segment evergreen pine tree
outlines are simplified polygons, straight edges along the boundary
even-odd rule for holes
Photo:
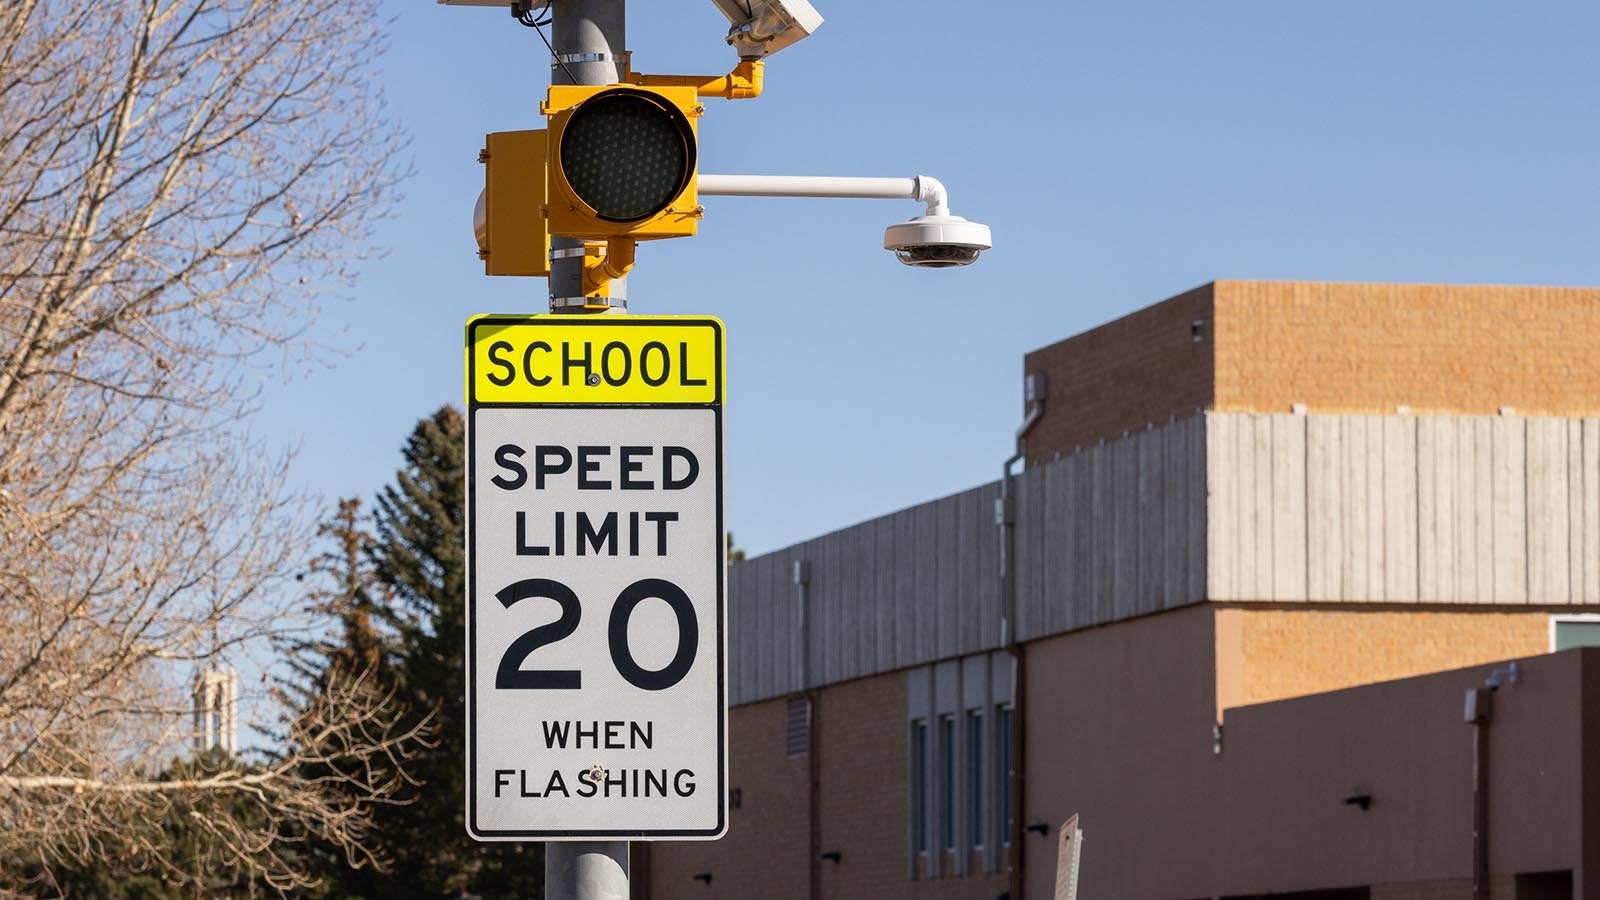
[[[373,597],[378,588],[369,558],[374,537],[363,528],[368,517],[362,512],[360,499],[341,499],[333,516],[318,527],[318,537],[327,539],[332,547],[315,557],[307,574],[312,580],[306,595],[311,611],[337,624],[336,632],[310,637],[289,648],[289,666],[295,677],[279,680],[288,693],[303,705],[311,702],[334,673],[378,672],[393,678],[396,659],[393,636],[382,633],[389,616],[389,607]]]
[[[460,412],[447,405],[420,422],[407,440],[403,453],[405,465],[377,499],[375,520],[376,538],[370,553],[378,581],[387,589],[401,639],[401,681],[413,710],[434,715],[436,746],[409,771],[426,782],[416,804],[387,810],[379,822],[396,867],[386,897],[453,898],[466,894],[493,900],[542,896],[543,853],[541,844],[477,843],[467,837],[464,821],[465,639],[465,525],[464,424]]]
[[[379,589],[371,562],[372,534],[364,529],[368,517],[362,512],[360,499],[341,499],[333,516],[319,527],[317,534],[331,545],[314,559],[309,574],[313,581],[306,595],[313,612],[336,623],[333,631],[301,641],[287,654],[289,677],[279,679],[280,688],[301,714],[315,714],[333,686],[359,685],[357,689],[378,696],[399,693],[397,638],[387,605],[377,601]],[[310,896],[354,899],[388,897],[391,876],[366,865],[354,866],[335,847],[308,838],[305,849],[310,867],[322,882]],[[379,776],[393,778],[403,787],[392,799],[397,805],[415,801],[418,791],[408,778],[380,771]],[[387,856],[383,823],[391,806],[373,810],[377,826],[372,842],[380,859]],[[328,764],[318,763],[308,775],[337,782],[343,774],[338,760]],[[406,769],[420,768],[422,763],[414,761]],[[351,760],[347,768],[364,765]]]

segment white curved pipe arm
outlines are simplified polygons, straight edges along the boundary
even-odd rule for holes
[[[917,192],[914,199],[924,202],[926,206],[926,215],[933,216],[942,216],[949,215],[948,192],[944,185],[937,179],[930,176],[920,175],[915,178]]]
[[[921,201],[926,204],[927,215],[948,215],[948,194],[943,184],[933,177],[921,175],[910,178],[831,176],[750,175],[703,174],[698,175],[698,191],[701,195],[904,199]]]

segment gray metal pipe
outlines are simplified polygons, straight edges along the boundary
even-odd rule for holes
[[[551,60],[551,83],[606,85],[620,81],[625,68],[625,0],[561,0],[553,5],[552,46],[557,57]],[[630,893],[629,843],[623,841],[569,842],[545,842],[544,897],[548,900],[628,900]],[[548,280],[552,312],[583,312],[582,240],[556,237],[552,239],[552,263]],[[612,298],[626,299],[626,279],[614,279],[611,283]],[[578,248],[580,254],[564,256],[558,252]],[[579,298],[575,308],[570,298]]]
[[[628,900],[630,894],[628,842],[546,842],[544,895],[547,900]]]
[[[1010,821],[1002,824],[1009,834],[1011,856],[1006,862],[1009,897],[1023,897],[1025,768],[1026,708],[1025,688],[1026,668],[1025,649],[1017,634],[1016,621],[1019,603],[1015,574],[1015,534],[1014,465],[1025,457],[1026,436],[1042,417],[1045,397],[1042,376],[1029,376],[1042,379],[1036,385],[1029,383],[1029,406],[1024,420],[1016,431],[1014,451],[1003,463],[999,498],[996,509],[996,518],[999,534],[999,571],[1002,611],[1002,643],[1012,659],[1012,706],[1008,790],[1012,797]]]
[[[605,85],[620,82],[626,71],[625,0],[561,0],[552,4],[552,46],[557,56],[551,60],[551,84]],[[586,310],[583,305],[583,240],[553,236],[551,240],[552,257],[548,285],[551,312],[579,314],[598,310]],[[627,281],[625,277],[610,280],[609,287],[613,307],[626,308]]]

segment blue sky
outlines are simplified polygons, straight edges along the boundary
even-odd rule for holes
[[[729,328],[728,521],[741,546],[759,553],[995,478],[1020,420],[1022,354],[1215,278],[1595,285],[1600,282],[1600,70],[1600,7],[1590,2],[1263,3],[1259,2],[975,3],[817,0],[824,27],[768,62],[766,94],[754,101],[712,101],[700,129],[701,172],[909,176],[929,173],[950,187],[953,212],[991,225],[996,248],[965,270],[911,270],[880,248],[883,227],[921,212],[914,202],[709,198],[699,237],[642,245],[629,289],[633,313],[720,315]],[[294,482],[327,498],[371,495],[394,477],[402,441],[419,418],[462,396],[461,331],[473,313],[546,311],[543,279],[487,279],[475,255],[469,216],[483,176],[475,157],[485,132],[543,127],[536,107],[548,82],[548,54],[536,36],[499,10],[444,7],[416,0],[383,9],[396,17],[383,77],[391,110],[410,129],[412,177],[356,290],[327,304],[318,335],[355,349],[323,368],[267,390],[254,431],[298,450]],[[628,35],[639,72],[720,74],[737,60],[721,40],[727,21],[703,0],[640,0],[630,5]]]

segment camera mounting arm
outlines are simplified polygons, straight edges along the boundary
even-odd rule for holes
[[[705,195],[738,196],[905,199],[926,202],[928,215],[948,215],[948,194],[943,184],[931,176],[917,176],[909,178],[831,176],[747,175],[703,174],[699,174],[699,192]]]
[[[698,180],[700,195],[847,198],[909,199],[925,203],[925,215],[889,227],[885,232],[884,248],[894,251],[898,259],[909,266],[942,267],[967,265],[992,246],[989,226],[950,215],[947,189],[935,178],[921,175],[909,178],[829,176],[729,175],[701,173]]]

